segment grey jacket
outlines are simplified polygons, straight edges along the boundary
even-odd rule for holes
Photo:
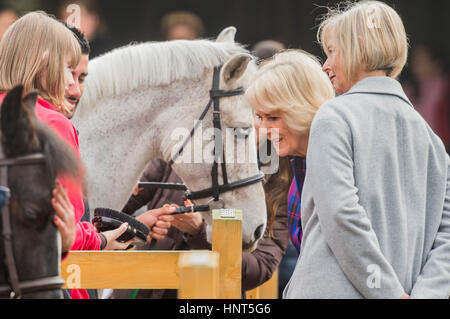
[[[284,298],[398,298],[405,292],[413,298],[448,298],[450,291],[450,161],[443,144],[413,107],[407,98],[398,82],[387,77],[370,77],[359,82],[347,93],[328,102],[321,107],[312,123],[307,160],[307,173],[302,195],[302,216],[303,236],[300,256],[291,279],[284,292]]]

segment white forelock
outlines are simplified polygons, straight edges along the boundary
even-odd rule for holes
[[[197,40],[193,41],[179,40],[167,42],[150,42],[139,44],[134,44],[119,48],[94,59],[89,64],[89,76],[87,80],[86,90],[81,103],[88,104],[91,108],[101,99],[107,97],[121,96],[139,88],[154,86],[162,86],[185,79],[195,80],[200,78],[206,70],[225,63],[232,56],[238,53],[249,52],[240,45],[235,43],[219,43],[208,40]]]

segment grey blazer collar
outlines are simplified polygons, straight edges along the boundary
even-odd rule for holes
[[[393,95],[397,96],[402,99],[406,102],[413,107],[412,103],[410,101],[404,92],[401,84],[397,81],[391,78],[384,76],[378,76],[374,77],[369,77],[362,80],[357,83],[347,92],[343,96],[347,95],[360,93],[371,94],[376,94]]]

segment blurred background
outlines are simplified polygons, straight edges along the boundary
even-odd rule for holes
[[[161,19],[168,13],[175,11],[189,11],[197,15],[204,25],[202,37],[213,38],[226,26],[234,25],[238,28],[237,41],[251,46],[262,40],[269,39],[277,40],[292,48],[302,48],[318,55],[322,54],[315,41],[317,17],[327,11],[322,7],[339,1],[313,0],[190,0],[87,0],[83,1],[43,0],[0,0],[0,8],[14,8],[20,15],[28,11],[40,9],[58,16],[72,3],[82,2],[98,21],[96,36],[109,39],[103,48],[99,48],[96,52],[133,42],[165,40],[161,27]],[[387,2],[401,14],[412,43],[428,41],[444,47],[449,51],[450,45],[448,34],[450,30],[450,0],[392,0]],[[86,19],[91,20],[90,16],[82,12]],[[97,23],[92,23],[89,27],[93,27]]]
[[[301,48],[324,59],[324,55],[316,41],[318,18],[327,12],[325,6],[334,4],[340,1],[319,0],[137,0],[0,0],[0,38],[5,29],[19,16],[32,10],[43,10],[66,21],[74,11],[70,4],[78,4],[81,9],[80,27],[90,42],[92,50],[90,59],[114,48],[134,42],[157,41],[176,39],[215,38],[224,27],[231,26],[237,27],[237,41],[246,45],[256,55],[264,58],[283,48]],[[442,139],[446,145],[450,147],[450,86],[448,78],[450,61],[450,0],[389,0],[385,2],[394,7],[402,17],[410,39],[411,49],[408,64],[400,79],[408,95],[418,110]]]

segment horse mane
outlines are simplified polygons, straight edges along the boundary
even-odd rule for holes
[[[163,42],[150,42],[138,44],[133,44],[116,49],[92,60],[89,64],[89,75],[87,79],[86,89],[81,103],[87,103],[91,108],[95,106],[95,102],[105,98],[124,95],[132,91],[143,87],[162,86],[178,81],[188,79],[194,80],[200,79],[206,70],[225,63],[230,57],[238,53],[249,53],[242,45],[232,42],[216,42],[208,40],[196,40],[192,41],[182,40]]]

